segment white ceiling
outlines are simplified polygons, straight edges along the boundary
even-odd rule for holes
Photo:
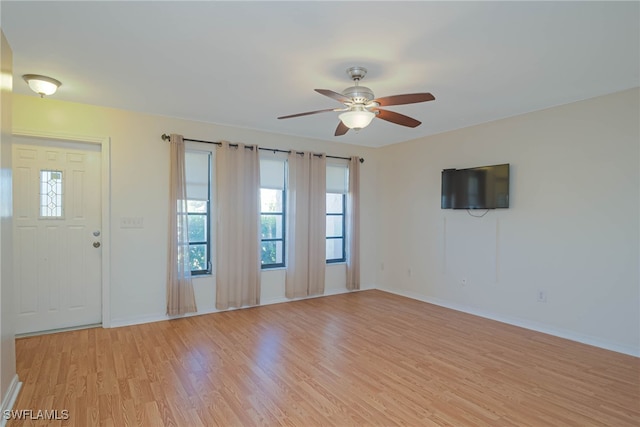
[[[14,2],[0,1],[1,26],[14,52],[14,92],[34,95],[20,77],[28,73],[48,75],[63,82],[56,99],[334,141],[377,147],[640,86],[640,2],[330,2],[93,2]],[[340,92],[352,84],[344,70],[357,64],[370,70],[363,82],[379,96],[431,91],[436,101],[387,108],[424,122],[414,130],[376,119],[368,128],[339,137],[332,136],[339,120],[335,112],[277,121],[278,116],[341,106],[338,102],[314,92],[315,87]]]

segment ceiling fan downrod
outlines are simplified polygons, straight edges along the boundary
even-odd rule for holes
[[[366,68],[358,66],[347,68],[346,72],[354,82],[354,86],[345,89],[341,94],[350,99],[356,104],[366,104],[375,98],[373,91],[369,88],[364,86],[359,86],[359,81],[364,78],[367,72]]]
[[[351,78],[353,80],[357,83],[360,80],[364,78],[367,73],[367,69],[363,67],[358,66],[354,66],[347,69],[346,72]]]

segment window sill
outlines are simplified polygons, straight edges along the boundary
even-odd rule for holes
[[[261,268],[261,272],[265,272],[282,270],[286,270],[287,267],[285,266],[279,266],[277,267]]]
[[[193,279],[204,278],[209,278],[213,276],[214,276],[213,272],[211,272],[207,273],[194,275],[191,275],[192,280]]]
[[[265,268],[261,269],[262,272],[269,271],[286,270],[287,268],[286,266],[283,266],[279,267]],[[345,265],[347,264],[346,261],[340,261],[342,262],[337,262],[325,263],[326,266],[341,265]]]

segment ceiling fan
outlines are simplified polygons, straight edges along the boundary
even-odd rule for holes
[[[368,126],[375,117],[400,125],[414,128],[420,125],[420,121],[399,113],[379,108],[389,106],[417,103],[435,100],[434,96],[430,93],[420,93],[397,95],[378,98],[374,98],[373,90],[364,86],[359,86],[359,82],[363,79],[367,72],[367,68],[356,66],[347,69],[347,73],[354,82],[354,86],[349,87],[340,93],[325,89],[315,89],[316,92],[336,100],[344,104],[344,108],[325,109],[278,117],[278,119],[285,119],[333,111],[342,112],[339,116],[340,120],[335,132],[335,136],[345,135],[351,129],[358,130]]]

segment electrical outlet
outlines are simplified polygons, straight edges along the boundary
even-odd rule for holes
[[[538,290],[537,295],[537,302],[546,303],[547,301],[547,296],[546,291],[542,290]]]
[[[408,277],[412,277],[412,271],[410,267],[407,271]]]

